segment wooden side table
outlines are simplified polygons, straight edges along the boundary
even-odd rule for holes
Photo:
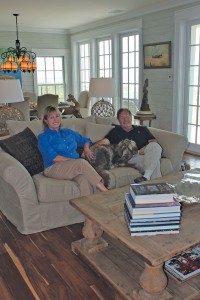
[[[149,121],[149,127],[151,127],[151,121],[154,119],[156,119],[156,115],[152,114],[136,114],[135,116],[134,114],[134,119],[138,120],[140,121],[140,125],[143,125],[143,121]]]

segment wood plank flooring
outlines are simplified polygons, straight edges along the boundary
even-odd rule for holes
[[[76,224],[56,229],[30,235],[21,235],[12,224],[0,213],[0,300],[94,300],[122,300],[122,298],[109,286],[85,263],[71,251],[71,242],[82,238],[82,228],[83,224]],[[191,168],[200,167],[200,157],[185,154],[184,159],[191,164]]]
[[[82,236],[81,230],[83,224],[77,224],[69,226],[30,235],[22,235],[16,229],[1,213],[0,215],[0,299],[3,300],[68,300],[108,300],[121,300],[122,298],[110,287],[95,273],[77,256],[71,250],[71,242],[81,238]]]

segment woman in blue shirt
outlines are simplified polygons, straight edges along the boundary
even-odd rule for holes
[[[89,147],[91,140],[70,129],[65,128],[61,128],[61,118],[59,110],[55,107],[49,105],[45,110],[43,120],[44,131],[38,135],[38,146],[43,158],[44,164],[44,174],[48,177],[60,179],[74,180],[78,185],[82,196],[93,194],[95,186],[100,191],[105,191],[107,190],[102,181],[102,179],[94,169],[86,160],[79,158],[79,154],[77,152],[77,146],[84,146],[84,155],[88,157],[89,159],[92,158],[92,153]]]

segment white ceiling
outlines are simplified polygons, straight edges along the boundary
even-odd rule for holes
[[[1,1],[0,20],[0,31],[15,31],[15,18],[12,13],[19,13],[18,22],[19,31],[35,31],[37,32],[45,30],[51,31],[60,30],[69,30],[75,27],[84,25],[104,19],[112,18],[121,14],[133,13],[133,16],[141,14],[150,11],[158,10],[164,8],[173,7],[182,4],[196,2],[195,0],[39,0],[29,1],[25,0],[5,1]]]

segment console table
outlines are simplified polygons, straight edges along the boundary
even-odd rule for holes
[[[156,115],[152,114],[143,114],[145,115],[141,114],[136,114],[134,115],[134,119],[135,119],[140,121],[140,125],[143,125],[143,121],[149,121],[149,127],[151,127],[151,121],[154,119],[156,119]]]
[[[195,300],[200,299],[199,275],[184,282],[179,282],[170,274],[166,275],[163,269],[163,263],[167,260],[175,255],[200,243],[200,232],[198,227],[200,211],[200,204],[184,206],[180,230],[179,234],[131,237],[124,221],[124,193],[129,190],[129,186],[115,189],[106,192],[70,200],[71,205],[76,208],[85,215],[86,219],[83,229],[83,239],[72,243],[72,250],[86,261],[117,290],[123,299],[136,300]],[[182,177],[182,172],[177,176],[167,176],[150,182],[165,182],[174,183]]]

